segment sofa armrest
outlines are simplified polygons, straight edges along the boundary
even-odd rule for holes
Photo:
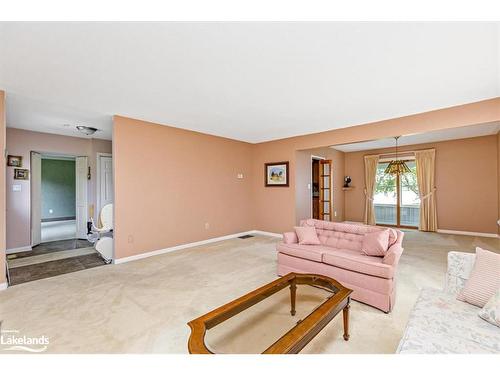
[[[398,263],[400,258],[403,251],[403,249],[400,242],[398,242],[389,247],[389,248],[386,254],[383,259],[382,263],[392,266],[396,266]]]
[[[298,238],[295,232],[285,232],[283,235],[283,243],[288,244],[293,244],[298,243]]]
[[[396,233],[397,233],[397,237],[396,242],[391,245],[388,249],[383,259],[383,263],[388,265],[395,266],[398,264],[399,260],[404,249],[403,250],[402,244],[404,236],[404,232],[397,230]]]
[[[445,285],[444,290],[449,293],[456,294],[464,287],[466,282],[469,277],[475,261],[475,254],[471,253],[466,253],[453,251],[448,253],[448,261]]]

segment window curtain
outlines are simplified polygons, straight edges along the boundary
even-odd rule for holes
[[[376,176],[379,157],[378,155],[369,155],[364,157],[365,171],[365,208],[364,223],[370,225],[375,225],[374,195],[376,186]]]
[[[433,149],[425,150],[415,151],[416,168],[417,180],[420,197],[420,215],[419,230],[433,232],[437,231],[437,216],[435,190],[435,150]]]

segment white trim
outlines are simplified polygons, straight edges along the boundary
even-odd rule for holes
[[[6,254],[11,254],[28,251],[32,251],[32,246],[28,245],[28,246],[14,248],[8,249],[6,250]]]
[[[7,282],[3,282],[5,283],[1,283],[0,286],[0,291],[5,290],[6,290],[8,286]]]
[[[448,234],[460,235],[473,236],[484,237],[495,238],[499,238],[498,234],[491,233],[475,232],[463,231],[449,230],[443,229],[439,229],[438,228],[437,233]]]
[[[279,238],[283,238],[283,234],[282,234],[271,232],[262,231],[258,230],[255,230],[251,231],[251,233],[252,234],[267,236]]]
[[[319,156],[313,155],[311,153],[311,161],[314,160],[326,160],[326,157]]]
[[[75,200],[76,232],[76,238],[81,239],[87,239],[87,224],[89,220],[89,193],[91,186],[89,186],[88,173],[90,164],[90,160],[89,156],[77,156],[75,160]]]
[[[152,251],[131,256],[117,259],[113,259],[113,264],[119,264],[159,255],[168,253],[184,249],[203,245],[235,238],[246,235],[253,235],[251,234],[263,235],[282,238],[282,235],[277,233],[267,232],[255,230],[243,232],[228,235],[195,242],[184,244],[162,249]]]

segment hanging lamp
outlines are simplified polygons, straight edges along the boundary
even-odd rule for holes
[[[401,137],[400,136],[394,137],[396,142],[396,156],[395,160],[391,160],[384,172],[385,174],[398,175],[411,172],[409,168],[403,160],[399,160],[398,157],[398,139]]]

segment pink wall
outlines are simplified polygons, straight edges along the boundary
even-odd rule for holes
[[[297,211],[297,175],[302,180],[308,171],[296,170],[299,151],[346,143],[390,137],[401,133],[408,134],[496,121],[500,121],[500,98],[394,119],[321,133],[256,144],[246,143],[117,116],[114,119],[115,207],[115,244],[116,258],[120,258],[191,242],[254,229],[278,233],[291,229],[301,213]],[[264,188],[264,162],[290,160],[290,188]],[[236,179],[236,173],[243,173],[246,177],[241,181]],[[211,223],[209,230],[204,227],[207,222]],[[482,231],[492,230],[488,224]]]
[[[497,233],[498,199],[498,141],[496,135],[401,147],[401,151],[411,151],[432,148],[436,149],[436,192],[438,221],[438,229],[491,233]],[[364,155],[393,152],[394,148],[388,148],[369,151],[345,153],[345,172],[352,177],[355,188],[345,193],[346,220],[363,221],[364,211]]]
[[[252,172],[252,145],[246,143],[122,117],[114,116],[113,145],[115,180],[115,258],[121,258],[177,245],[249,230],[253,228]],[[243,173],[244,179],[237,179],[237,173]],[[263,169],[258,176],[263,178]],[[209,223],[209,229],[205,228],[205,223]]]
[[[497,141],[498,161],[498,212],[497,219],[498,220],[500,220],[500,132],[498,132],[497,135]],[[497,230],[500,235],[500,225],[497,220],[497,222],[497,226],[498,224]]]
[[[0,90],[0,150],[2,150],[0,160],[0,214],[1,212],[0,221],[0,284],[6,283],[5,264],[5,258],[6,240],[5,236],[6,232],[5,209],[5,181],[6,163],[4,151],[5,149],[6,127],[5,102],[5,92]]]
[[[89,204],[95,204],[95,180],[96,152],[104,152],[111,153],[111,141],[106,141],[64,136],[30,131],[12,128],[7,128],[7,149],[9,154],[23,156],[23,168],[30,169],[30,152],[34,151],[79,156],[88,156],[91,169],[91,177],[88,196]],[[6,182],[2,186],[6,186],[7,230],[7,249],[13,249],[31,245],[30,220],[30,181],[13,180],[13,167],[8,167],[7,172]],[[13,183],[21,185],[21,192],[12,192]]]
[[[254,179],[253,186],[255,217],[256,229],[279,233],[287,230],[293,226],[297,217],[295,209],[295,183],[296,151],[339,144],[357,142],[408,134],[426,132],[434,130],[459,127],[476,124],[500,121],[500,97],[474,103],[398,118],[319,133],[275,141],[267,142],[254,145],[253,170],[255,175],[261,174],[265,162],[290,160],[290,189],[275,189],[265,188],[263,182],[259,179]]]

